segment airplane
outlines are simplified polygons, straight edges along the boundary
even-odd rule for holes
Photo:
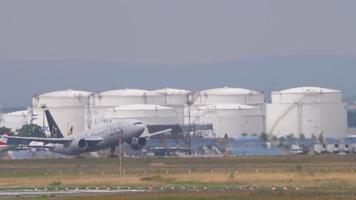
[[[156,135],[165,134],[171,132],[173,129],[167,129],[149,134],[144,123],[137,121],[127,121],[113,122],[109,124],[100,125],[92,128],[92,129],[80,132],[74,135],[64,136],[63,135],[49,110],[46,107],[44,111],[46,116],[50,131],[51,136],[50,138],[30,137],[8,136],[3,136],[13,142],[23,144],[28,144],[33,141],[38,142],[43,142],[44,146],[43,147],[53,152],[68,155],[79,155],[83,153],[97,151],[105,149],[111,149],[111,156],[114,156],[115,147],[119,145],[119,142],[126,142],[135,150],[140,150],[145,146],[147,138]]]
[[[4,136],[7,136],[7,134],[3,134],[5,135],[0,135],[0,151],[3,151],[9,148],[10,147],[7,142],[7,138]]]

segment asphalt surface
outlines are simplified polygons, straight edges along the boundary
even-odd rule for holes
[[[106,189],[73,189],[53,190],[48,190],[44,189],[40,190],[36,189],[16,190],[12,190],[0,191],[0,197],[6,197],[25,196],[29,196],[50,195],[70,195],[91,194],[112,194],[121,193],[142,192],[148,192],[148,190],[130,189],[113,189],[110,188]]]

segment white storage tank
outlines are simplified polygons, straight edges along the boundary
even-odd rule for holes
[[[266,132],[273,135],[282,136],[292,134],[298,137],[301,133],[302,134],[309,138],[313,135],[317,136],[321,134],[325,137],[341,138],[347,135],[347,112],[346,105],[342,100],[342,92],[337,90],[315,87],[300,87],[274,92],[271,93],[271,104],[267,104],[266,109]]]
[[[260,92],[252,90],[240,88],[236,88],[225,87],[221,88],[218,88],[205,90],[201,91],[197,94],[194,97],[195,101],[193,102],[196,104],[204,105],[215,104],[235,104],[258,105],[263,105],[264,103],[264,94]]]
[[[135,104],[164,104],[164,97],[159,94],[159,93],[151,91],[140,89],[130,89],[119,89],[106,91],[92,95],[90,99],[90,114],[88,120],[91,128],[93,126],[97,123],[93,120],[100,118],[107,109],[119,106]]]
[[[180,117],[177,113],[174,108],[166,106],[155,105],[151,104],[134,104],[128,105],[119,106],[107,109],[100,115],[93,119],[93,125],[98,125],[104,123],[112,122],[118,120],[137,120],[149,125],[166,124],[175,124],[180,123]]]
[[[27,110],[21,110],[23,111],[18,111],[7,113],[2,113],[0,117],[0,127],[2,127],[4,126],[11,129],[11,131],[16,132],[16,130],[22,128],[22,126],[28,124],[28,115],[29,111]]]
[[[220,137],[224,137],[226,133],[229,137],[236,138],[240,137],[244,134],[255,134],[260,135],[264,130],[264,116],[263,111],[258,107],[240,104],[216,104],[212,105],[196,105],[191,108],[191,124],[212,124],[215,136]]]
[[[182,124],[184,121],[184,109],[187,104],[188,98],[191,93],[192,92],[187,90],[181,89],[167,88],[163,88],[165,89],[154,90],[154,92],[158,93],[163,97],[164,101],[162,105],[167,105],[174,108],[179,116],[181,116],[181,119],[179,120]],[[155,102],[155,104],[158,104],[162,102],[160,102]]]
[[[87,123],[88,109],[90,96],[92,92],[77,90],[68,89],[68,90],[57,91],[46,93],[39,95],[33,97],[33,105],[32,109],[33,115],[33,121],[31,122],[41,126],[45,126],[46,131],[48,134],[48,126],[41,106],[45,105],[50,111],[57,123],[59,127],[63,134],[68,134],[72,127],[74,133],[82,131],[86,129],[88,125]]]

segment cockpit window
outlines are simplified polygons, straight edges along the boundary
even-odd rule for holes
[[[134,122],[134,125],[138,125],[143,124],[142,122]]]

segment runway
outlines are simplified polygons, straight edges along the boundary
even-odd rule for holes
[[[116,189],[108,188],[106,189],[72,189],[50,190],[44,189],[40,190],[36,189],[16,190],[12,190],[0,191],[0,197],[9,197],[26,196],[30,196],[51,195],[74,195],[105,194],[110,194],[127,193],[148,192],[149,192],[149,190],[131,189]]]

